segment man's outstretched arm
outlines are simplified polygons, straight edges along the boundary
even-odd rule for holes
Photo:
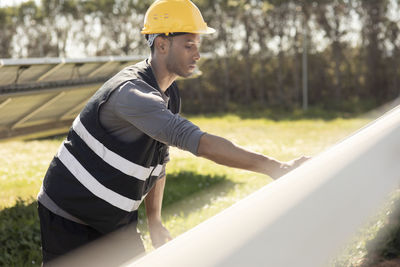
[[[270,157],[257,153],[252,152],[238,146],[225,138],[205,133],[200,139],[198,149],[198,156],[204,157],[222,165],[248,170],[268,175],[275,179],[276,179],[297,167],[309,158],[307,157],[301,157],[289,162],[282,162]]]

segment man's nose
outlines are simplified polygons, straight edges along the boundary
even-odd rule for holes
[[[195,55],[194,56],[194,60],[198,61],[200,58],[201,57],[200,54],[199,50],[197,48]]]

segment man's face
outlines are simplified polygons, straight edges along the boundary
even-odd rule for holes
[[[200,59],[199,49],[200,43],[200,34],[185,34],[172,37],[170,46],[167,57],[167,68],[170,72],[182,77],[187,77],[191,75],[194,71],[196,66],[196,62]]]

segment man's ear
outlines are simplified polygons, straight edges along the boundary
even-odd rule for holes
[[[158,36],[154,41],[155,51],[156,49],[158,53],[163,54],[167,53],[169,49],[170,43],[168,39],[166,38],[161,37],[163,36]]]

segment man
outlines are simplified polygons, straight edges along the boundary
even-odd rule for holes
[[[205,133],[192,123],[179,115],[180,101],[178,89],[174,81],[180,76],[187,77],[192,74],[199,59],[200,34],[214,33],[214,29],[208,27],[196,6],[190,0],[157,0],[153,4],[146,13],[143,32],[151,49],[151,57],[147,60],[124,69],[105,83],[93,96],[74,122],[66,139],[51,163],[45,177],[38,198],[42,237],[43,262],[45,263],[91,241],[128,225],[135,225],[137,221],[137,209],[144,198],[150,235],[154,246],[158,247],[171,239],[168,230],[161,224],[161,206],[165,182],[165,166],[168,160],[168,146],[172,145],[224,165],[262,173],[276,178],[301,164],[306,158],[302,158],[289,162],[283,162],[240,148],[224,138]],[[131,240],[135,245],[131,256],[143,253],[144,249],[139,235],[135,231]]]

